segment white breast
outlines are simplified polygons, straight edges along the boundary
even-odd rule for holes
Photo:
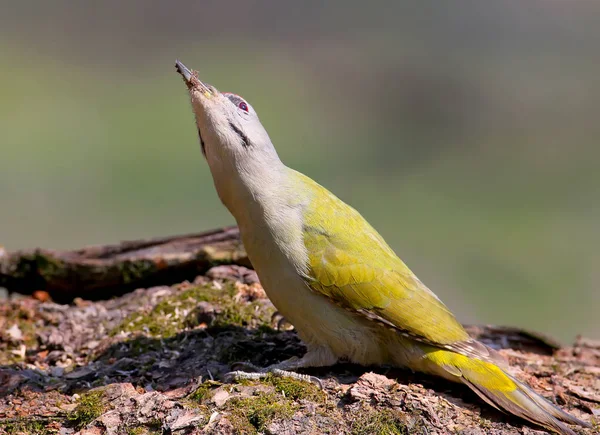
[[[294,326],[303,342],[308,346],[328,346],[337,357],[364,364],[373,364],[385,362],[386,346],[381,342],[382,336],[375,331],[381,327],[372,324],[331,303],[326,297],[311,290],[302,276],[308,264],[308,258],[302,235],[302,217],[301,208],[279,203],[265,209],[264,205],[253,210],[247,209],[238,223],[247,252],[267,294],[280,313]]]
[[[326,297],[311,290],[304,280],[308,266],[308,256],[303,238],[303,209],[311,198],[306,197],[301,186],[295,184],[288,169],[280,164],[266,165],[257,160],[249,160],[241,167],[219,168],[215,161],[210,166],[220,198],[234,216],[240,228],[243,242],[250,259],[268,296],[280,313],[292,324],[307,347],[328,347],[336,356],[367,365],[387,362],[390,334],[379,326],[362,319],[330,302]]]

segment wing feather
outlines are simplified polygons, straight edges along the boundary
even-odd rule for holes
[[[433,292],[426,287],[395,254],[382,238],[357,211],[311,180],[315,200],[308,201],[304,213],[304,243],[308,252],[309,262],[305,280],[312,290],[328,297],[334,302],[368,319],[395,329],[400,333],[422,342],[462,353],[477,354],[480,358],[489,356],[489,349],[472,339],[450,311]]]

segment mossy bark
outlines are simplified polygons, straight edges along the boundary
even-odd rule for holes
[[[162,284],[170,284],[193,278],[216,264],[235,264],[251,266],[240,239],[237,227],[229,227],[204,233],[147,240],[129,241],[114,245],[97,246],[69,251],[57,251],[38,249],[31,251],[3,252],[0,256],[0,287],[4,287],[13,292],[28,294],[41,290],[49,293],[52,299],[66,303],[77,297],[92,299],[106,298],[139,288]]]
[[[293,357],[301,357],[306,350],[293,330],[276,328],[275,310],[263,290],[254,271],[234,264],[245,261],[236,229],[232,228],[201,235],[122,244],[49,255],[44,250],[10,257],[0,253],[3,267],[12,263],[8,276],[22,283],[42,282],[47,290],[67,288],[74,270],[87,270],[80,277],[87,292],[117,290],[123,295],[96,301],[76,299],[69,306],[27,297],[9,299],[0,305],[0,434],[131,435],[168,433],[192,435],[213,434],[263,433],[284,435],[299,434],[475,434],[498,435],[532,433],[536,428],[519,419],[497,412],[464,386],[450,383],[439,378],[388,367],[365,367],[343,364],[304,371],[322,380],[323,391],[310,384],[271,376],[258,381],[225,382],[235,362],[244,361],[262,367]],[[501,352],[509,361],[517,376],[550,400],[581,419],[597,424],[600,417],[600,342],[579,338],[572,347],[562,347],[551,339],[515,328],[488,326],[467,326],[469,334]],[[171,267],[169,251],[179,264],[192,264],[187,281],[157,287],[156,269],[143,262],[156,261],[158,254]],[[138,286],[146,278],[153,286],[128,292],[130,284]],[[578,430],[580,434],[599,433],[598,427]],[[206,269],[216,263],[229,263]]]

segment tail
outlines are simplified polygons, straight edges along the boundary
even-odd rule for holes
[[[577,419],[554,405],[528,387],[505,372],[495,364],[485,361],[446,350],[436,350],[428,353],[425,358],[428,363],[428,368],[437,374],[455,380],[459,380],[466,384],[486,402],[497,409],[510,413],[563,435],[577,435],[562,422],[591,428],[590,424]]]

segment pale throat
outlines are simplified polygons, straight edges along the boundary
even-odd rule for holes
[[[274,202],[282,199],[278,193],[285,185],[284,166],[279,159],[267,158],[251,154],[240,154],[234,157],[227,151],[219,151],[207,146],[207,159],[219,198],[237,220],[239,225],[243,225],[249,219],[253,220],[262,218],[266,210],[277,206]]]

